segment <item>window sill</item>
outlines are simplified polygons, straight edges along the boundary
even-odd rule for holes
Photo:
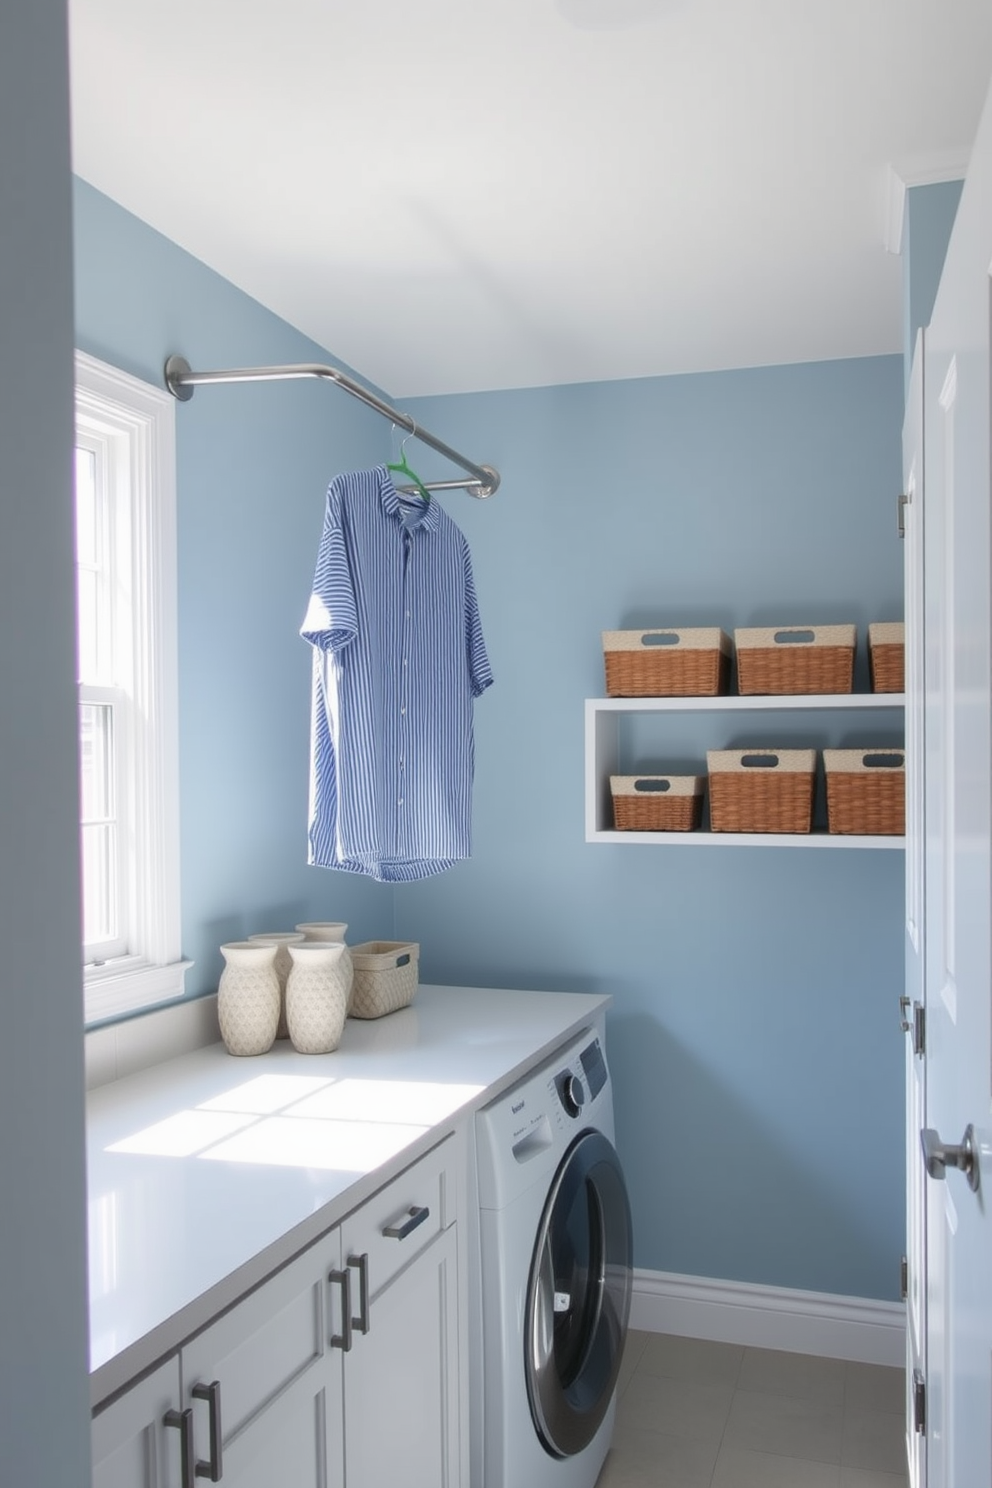
[[[181,960],[162,966],[153,966],[133,958],[122,958],[121,961],[86,969],[84,976],[84,994],[85,1022],[88,1026],[182,998],[185,992],[185,972],[193,963],[188,960]]]

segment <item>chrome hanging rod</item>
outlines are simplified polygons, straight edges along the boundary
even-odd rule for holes
[[[172,354],[165,363],[164,378],[166,387],[179,401],[189,401],[197,385],[258,381],[269,381],[314,378],[331,381],[469,473],[472,478],[424,483],[428,490],[464,489],[481,500],[493,495],[501,483],[499,472],[492,466],[473,463],[423,428],[409,415],[393,408],[371,391],[339,369],[323,364],[302,364],[193,372],[184,357]]]

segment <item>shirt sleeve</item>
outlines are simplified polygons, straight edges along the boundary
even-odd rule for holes
[[[477,697],[494,682],[482,631],[469,553],[466,545],[465,554],[465,598],[467,654],[473,696]]]
[[[328,491],[323,529],[317,559],[312,592],[300,633],[304,640],[322,651],[339,651],[354,640],[358,632],[357,605],[342,523],[340,492],[336,480]]]

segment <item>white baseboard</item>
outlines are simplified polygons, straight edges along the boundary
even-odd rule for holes
[[[191,999],[151,1011],[128,1020],[93,1030],[85,1035],[86,1086],[89,1090],[214,1042],[220,1038],[217,1016],[217,996],[213,994],[196,999]]]
[[[635,1329],[868,1363],[902,1367],[905,1361],[905,1309],[904,1304],[635,1269],[630,1326]]]

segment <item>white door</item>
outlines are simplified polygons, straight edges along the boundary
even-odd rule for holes
[[[926,838],[926,1097],[931,1159],[928,1179],[927,1422],[928,1488],[971,1488],[992,1483],[992,1217],[992,1056],[990,1006],[992,884],[990,880],[990,586],[990,312],[992,308],[992,110],[986,105],[928,333],[926,380]],[[940,1156],[967,1165],[963,1139],[968,1127],[974,1128],[980,1189],[973,1192],[966,1172]]]
[[[903,435],[903,507],[906,663],[906,881],[905,987],[902,1002],[902,1024],[905,1035],[907,1178],[905,1294],[907,1303],[906,1369],[907,1387],[907,1456],[911,1488],[927,1488],[925,1438],[917,1423],[916,1391],[926,1376],[926,1277],[925,1174],[920,1158],[920,1132],[925,1126],[924,995],[925,920],[924,677],[922,606],[924,593],[924,333],[919,332],[908,393]]]
[[[378,1292],[370,1296],[368,1333],[356,1333],[345,1363],[346,1488],[459,1488],[459,1372],[456,1226],[442,1232]]]

